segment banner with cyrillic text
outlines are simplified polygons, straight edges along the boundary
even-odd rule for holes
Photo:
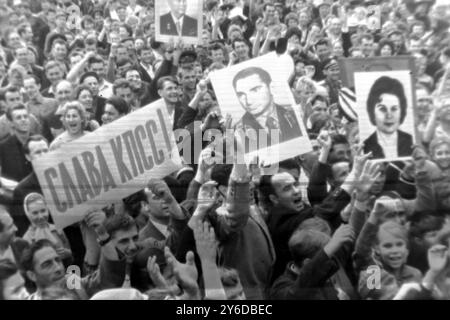
[[[150,178],[161,178],[181,168],[181,162],[175,142],[168,112],[164,100],[159,100],[96,130],[49,153],[32,163],[57,228],[62,228],[82,220],[88,209],[94,207],[100,209],[129,195],[144,188]]]

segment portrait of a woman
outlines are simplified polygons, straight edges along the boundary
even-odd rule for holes
[[[371,152],[374,159],[380,159],[384,158],[391,159],[410,156],[412,152],[413,138],[411,134],[400,130],[400,126],[404,123],[407,112],[407,101],[404,88],[401,82],[394,78],[383,76],[375,81],[370,90],[366,105],[369,118],[371,123],[376,127],[375,132],[370,135],[364,142],[364,153]]]

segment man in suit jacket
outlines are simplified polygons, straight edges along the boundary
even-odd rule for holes
[[[198,23],[197,19],[191,17],[185,14],[187,5],[187,0],[170,0],[168,1],[170,8],[171,6],[171,11],[165,14],[160,17],[160,31],[161,35],[185,36],[188,37],[198,37],[198,28],[197,30]]]
[[[12,133],[10,136],[0,143],[0,164],[2,177],[16,181],[20,181],[32,172],[32,167],[30,162],[26,159],[23,147],[26,139],[30,133],[30,121],[29,112],[23,104],[20,104],[7,111],[7,117],[12,125]]]
[[[301,130],[293,109],[289,106],[282,106],[274,103],[272,92],[270,91],[271,78],[268,72],[258,67],[249,67],[238,72],[233,79],[233,86],[242,107],[247,111],[236,125],[236,128],[242,128],[245,132],[249,129],[254,129],[258,140],[260,136],[259,132],[263,128],[267,134],[267,146],[272,146],[272,140],[271,134],[278,131],[278,136],[273,140],[280,143],[302,136]]]

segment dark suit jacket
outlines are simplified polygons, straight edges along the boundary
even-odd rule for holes
[[[160,17],[160,31],[161,35],[171,35],[176,36],[178,35],[176,26],[171,14],[171,12],[168,13]],[[182,32],[181,36],[196,37],[198,36],[198,32],[197,27],[198,22],[197,19],[191,17],[186,15],[184,15],[182,28]]]
[[[277,113],[279,126],[281,134],[279,137],[279,143],[282,143],[300,136],[303,134],[301,131],[293,109],[289,106],[283,106],[275,104],[275,106]],[[258,142],[259,146],[259,130],[264,129],[254,117],[254,116],[247,112],[246,112],[240,121],[237,125],[237,128],[242,127],[245,131],[248,129],[252,129],[256,130]],[[267,138],[267,146],[271,146],[271,142],[269,138]]]
[[[398,130],[398,135],[397,152],[399,157],[411,156],[412,152],[413,139],[411,135],[400,130]],[[376,132],[375,132],[367,138],[364,142],[364,153],[372,152],[373,159],[381,159],[385,157],[382,147],[378,144]]]
[[[24,151],[22,149],[22,144],[15,135],[11,135],[0,143],[0,166],[2,169],[1,173],[3,177],[19,182],[20,181],[32,172],[32,168],[31,164],[25,157]]]

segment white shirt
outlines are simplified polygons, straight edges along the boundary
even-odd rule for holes
[[[166,237],[164,238],[168,238],[170,234],[168,228],[168,226],[166,225],[161,224],[151,219],[151,221],[156,228]]]
[[[113,85],[107,81],[105,80],[103,80],[103,84],[99,87],[99,93],[98,95],[103,98],[108,99],[113,95]]]
[[[153,67],[154,66],[150,65],[148,67],[141,62],[140,64],[145,71],[147,72],[150,77],[150,78],[154,79],[154,72]]]
[[[171,11],[171,15],[173,20],[176,26],[177,22],[178,21],[180,25],[180,27],[179,34],[181,35],[182,34],[183,26],[184,19],[184,15],[178,19],[174,16],[172,12]]]
[[[396,130],[395,133],[391,135],[386,135],[377,130],[377,137],[378,143],[381,147],[383,150],[386,159],[387,158],[397,158],[398,156],[397,148],[398,142],[398,135]]]

